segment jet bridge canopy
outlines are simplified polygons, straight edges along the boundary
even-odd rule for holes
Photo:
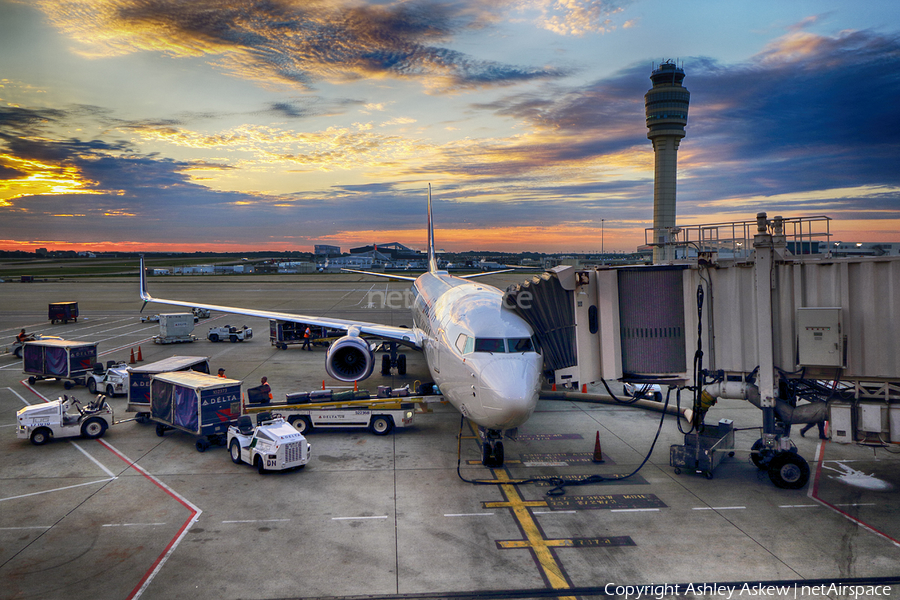
[[[532,326],[540,344],[546,368],[554,371],[577,365],[575,330],[576,325],[573,307],[571,288],[566,290],[556,269],[533,277],[528,281],[508,287],[504,297],[504,304],[513,309]]]

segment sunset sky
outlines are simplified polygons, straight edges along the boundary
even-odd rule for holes
[[[759,211],[787,217],[827,215],[834,241],[900,242],[900,17],[896,0],[728,1],[570,0],[325,1],[307,0],[0,0],[0,249],[191,251],[311,250],[316,242],[349,247],[397,241],[424,249],[426,185],[433,184],[437,245],[442,249],[571,252],[632,251],[644,242],[644,229],[652,225],[653,155],[645,124],[643,98],[653,65],[670,58],[683,64],[691,100],[687,132],[679,151],[677,222],[684,225],[753,220]]]

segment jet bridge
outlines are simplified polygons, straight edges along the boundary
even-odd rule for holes
[[[754,446],[752,459],[761,468],[770,468],[770,462],[786,473],[799,470],[799,481],[788,481],[781,487],[803,487],[809,468],[791,459],[790,425],[828,420],[833,442],[876,445],[900,444],[900,256],[839,258],[809,252],[830,236],[827,217],[769,218],[761,212],[755,221],[678,228],[670,237],[676,259],[665,265],[585,268],[559,267],[507,289],[505,302],[533,325],[545,356],[546,373],[559,386],[577,388],[582,384],[610,380],[660,384],[693,401],[695,426],[702,428],[705,413],[718,397],[746,399],[763,410],[763,436]]]

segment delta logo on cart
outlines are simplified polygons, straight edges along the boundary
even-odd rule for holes
[[[70,352],[70,371],[85,370],[89,370],[93,368],[93,365],[96,360],[96,346],[88,346],[90,347],[78,348],[72,348]]]
[[[203,396],[201,405],[203,414],[214,413],[220,423],[226,423],[235,420],[240,414],[240,393],[230,390],[216,390],[217,395],[207,396]]]

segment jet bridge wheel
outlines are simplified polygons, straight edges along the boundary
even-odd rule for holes
[[[810,468],[806,460],[794,452],[787,451],[778,453],[772,458],[768,468],[768,473],[771,480],[775,486],[784,489],[799,489],[805,486],[809,480],[810,472]]]

